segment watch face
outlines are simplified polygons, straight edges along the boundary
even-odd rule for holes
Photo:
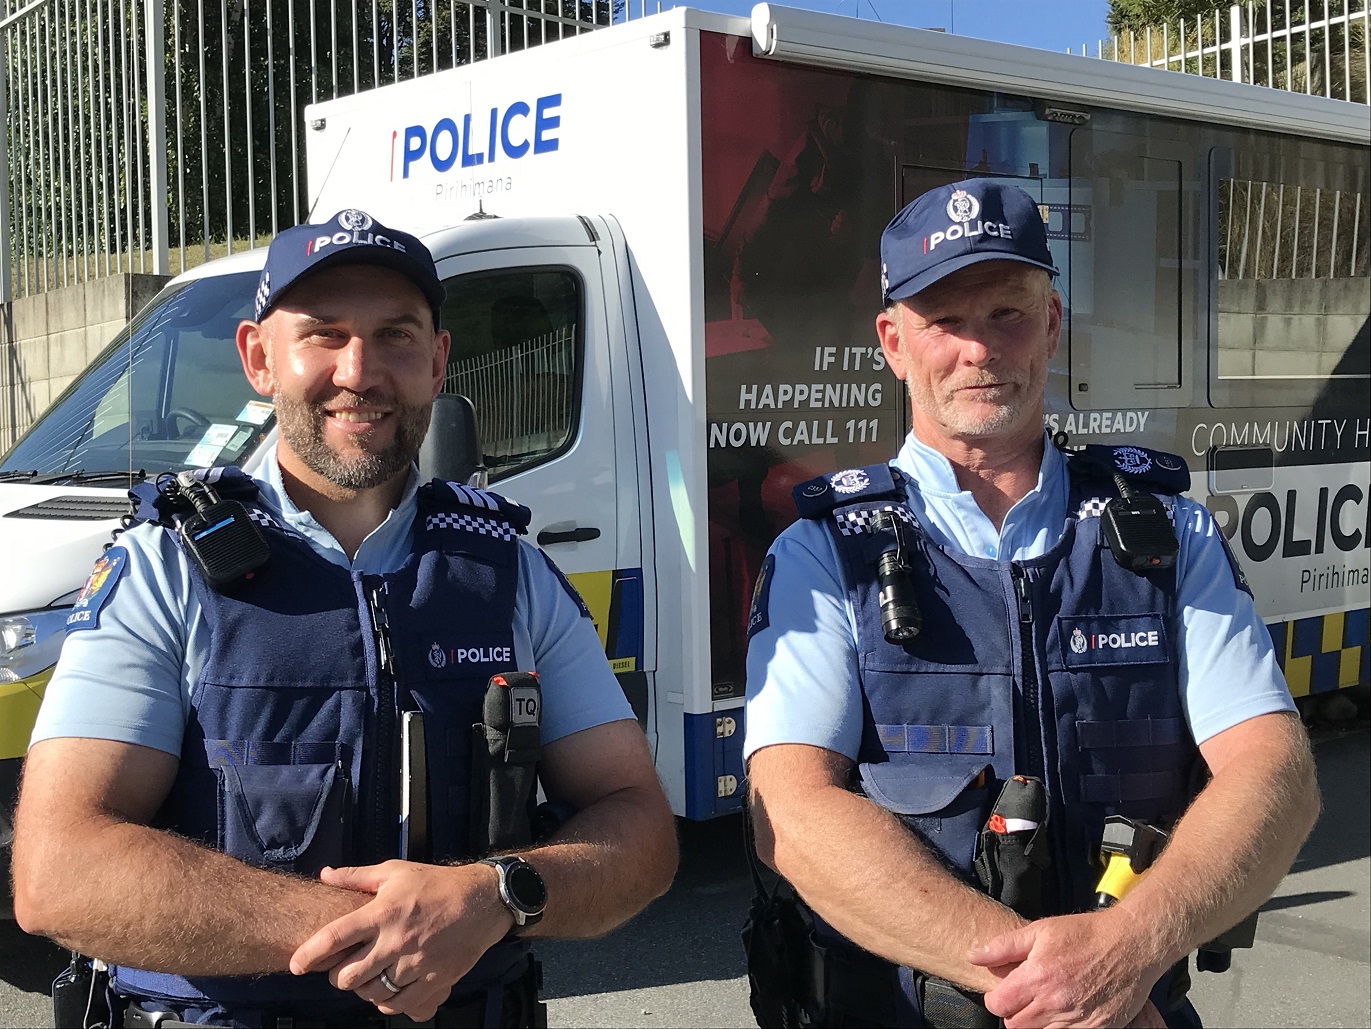
[[[540,874],[531,865],[521,862],[506,868],[506,885],[510,897],[521,909],[530,914],[541,913],[546,903],[547,897],[546,885]]]

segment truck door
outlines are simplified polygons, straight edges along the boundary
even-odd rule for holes
[[[465,394],[474,404],[491,487],[533,510],[528,537],[548,553],[582,593],[618,678],[645,728],[649,717],[645,681],[642,553],[637,478],[633,454],[631,387],[623,361],[623,327],[617,302],[607,307],[605,263],[612,265],[577,219],[557,219],[574,231],[556,233],[556,244],[489,249],[436,258],[447,292],[442,321],[453,337],[444,391]],[[607,276],[611,292],[618,287],[613,273]]]

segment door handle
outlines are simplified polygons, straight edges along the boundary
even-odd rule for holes
[[[599,528],[589,527],[580,527],[569,530],[563,531],[540,531],[537,536],[537,543],[541,546],[558,543],[574,542],[575,543],[591,541],[599,538],[601,534]]]

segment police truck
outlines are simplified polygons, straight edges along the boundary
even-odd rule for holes
[[[310,107],[304,118],[313,221],[345,209],[423,234],[448,289],[441,317],[454,339],[445,388],[474,401],[489,485],[533,509],[530,535],[572,577],[590,608],[608,657],[648,736],[675,812],[699,820],[738,810],[741,803],[745,620],[766,547],[795,516],[790,489],[814,475],[892,458],[908,428],[908,397],[885,367],[872,324],[880,300],[879,231],[902,205],[932,187],[974,175],[1005,177],[1036,198],[1058,268],[1065,315],[1062,344],[1050,370],[1045,427],[1065,445],[1134,444],[1183,456],[1194,496],[1210,509],[1239,558],[1293,693],[1304,698],[1368,682],[1371,589],[1371,467],[1368,122],[1366,106],[760,3],[747,18],[683,9]],[[232,340],[238,319],[249,316],[263,250],[212,262],[172,281],[0,462],[0,527],[9,570],[0,594],[0,733],[8,793],[72,603],[121,514],[131,476],[234,463],[252,469],[274,431],[272,409],[246,387]],[[953,232],[986,231],[973,210],[949,211]]]

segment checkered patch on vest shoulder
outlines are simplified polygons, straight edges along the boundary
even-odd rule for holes
[[[264,527],[285,531],[278,521],[265,511],[257,508],[248,508],[247,512],[250,519],[255,523]]]
[[[1076,516],[1078,520],[1101,517],[1108,502],[1107,498],[1094,497],[1083,501],[1079,508]]]
[[[1085,500],[1081,503],[1076,516],[1078,520],[1101,517],[1110,498],[1093,497]],[[1163,495],[1156,498],[1161,501],[1166,512],[1168,519],[1174,528],[1175,522],[1175,500],[1171,497]]]
[[[441,529],[456,529],[501,539],[507,541],[515,539],[518,534],[509,523],[502,520],[461,513],[440,513],[426,516],[425,527],[430,530]]]
[[[883,507],[834,512],[834,516],[841,533],[846,536],[856,536],[874,531],[874,525],[877,515],[884,512],[892,512],[908,524],[914,525],[913,517],[908,509],[901,505],[888,504]]]

